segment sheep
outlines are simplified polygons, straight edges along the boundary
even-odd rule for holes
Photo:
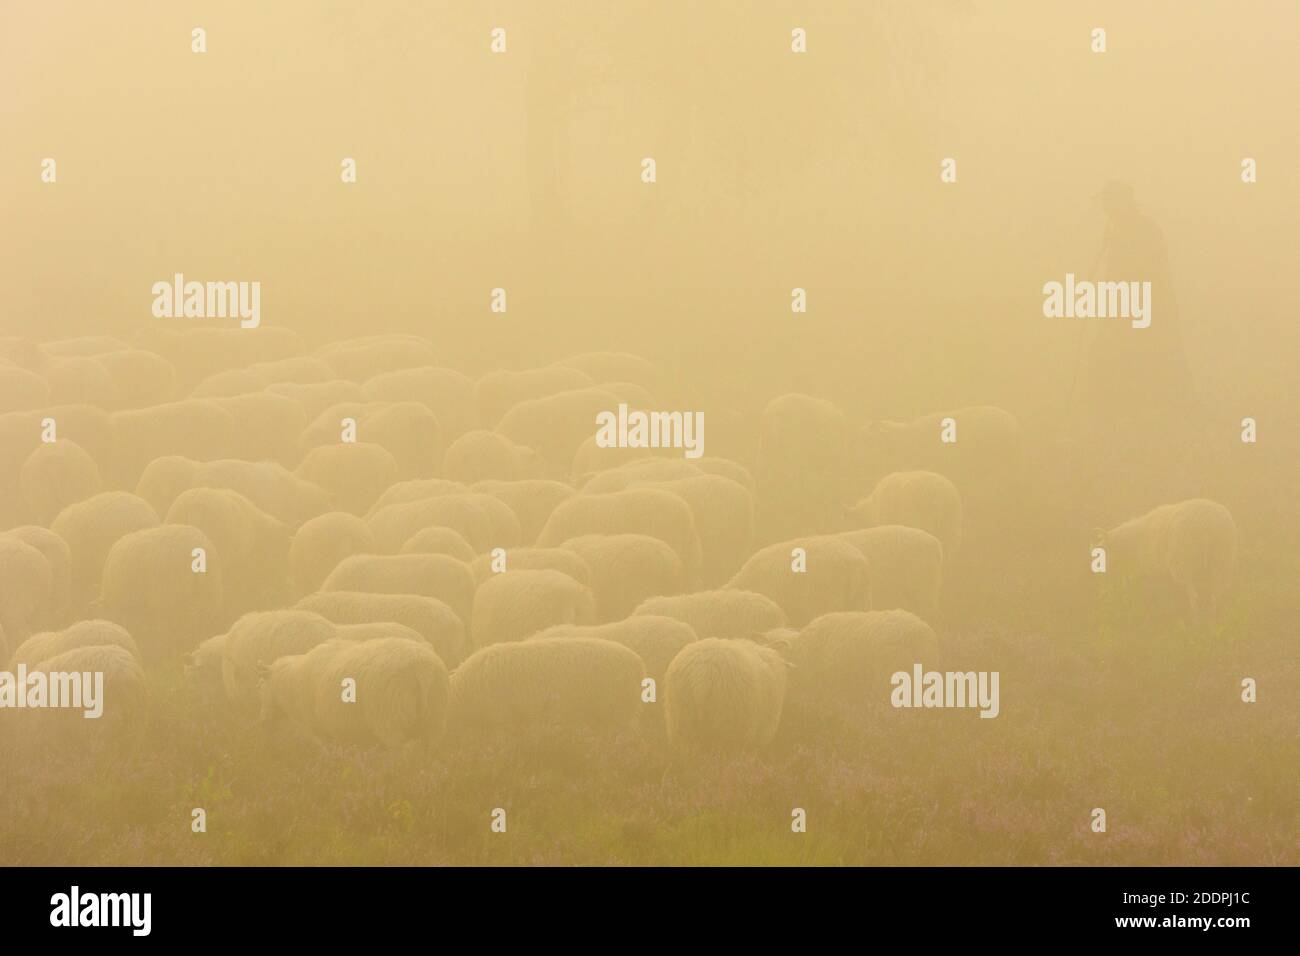
[[[595,435],[590,435],[578,447],[574,454],[569,470],[570,480],[576,485],[585,487],[591,480],[605,473],[647,463],[664,462],[676,466],[689,466],[689,471],[684,468],[680,469],[681,474],[698,474],[699,470],[694,468],[681,457],[681,450],[673,447],[647,448],[618,445],[603,448],[598,444]],[[618,490],[612,487],[603,490]]]
[[[614,466],[597,471],[581,484],[583,493],[597,494],[623,490],[638,482],[663,481],[700,476],[704,473],[696,464],[678,457],[666,457],[639,455]],[[583,475],[575,461],[574,476]],[[615,449],[601,449],[601,451],[612,451]],[[631,449],[631,451],[646,451],[641,449]]]
[[[579,370],[596,382],[625,382],[634,383],[653,393],[657,393],[662,383],[661,373],[651,362],[636,354],[608,351],[597,351],[572,355],[554,362],[554,366]]]
[[[436,478],[415,479],[398,482],[386,490],[373,505],[366,517],[371,517],[386,507],[397,504],[405,504],[434,498],[463,493],[469,490],[463,483]]]
[[[186,693],[197,700],[200,708],[206,711],[214,710],[225,703],[227,699],[225,691],[223,673],[223,654],[228,632],[205,639],[185,657],[183,665],[183,679]]]
[[[191,398],[224,398],[259,392],[271,385],[279,383],[310,384],[336,380],[336,373],[323,361],[309,356],[295,356],[274,361],[256,363],[245,368],[231,369],[210,375],[198,383],[189,394]]]
[[[333,342],[318,348],[314,354],[328,364],[340,378],[356,382],[365,382],[382,373],[398,370],[433,365],[436,361],[435,349],[427,339],[407,334],[383,334]]]
[[[0,626],[13,640],[21,640],[38,628],[49,611],[53,590],[53,573],[49,563],[40,550],[15,537],[0,535]]]
[[[0,367],[0,414],[17,411],[24,411],[42,408],[50,403],[50,389],[45,379],[35,372],[13,366]]]
[[[531,636],[528,640],[548,640],[558,638],[584,637],[613,641],[635,652],[645,665],[646,675],[660,685],[672,660],[684,647],[697,639],[696,633],[688,624],[673,618],[650,615],[642,615],[604,624],[590,625],[555,625]]]
[[[828,533],[839,530],[843,508],[851,499],[858,471],[851,426],[841,410],[828,401],[797,394],[787,394],[772,400],[761,413],[758,457],[756,519],[758,540],[767,542],[782,540],[804,533]]]
[[[546,479],[527,479],[512,481],[487,480],[474,483],[472,491],[491,495],[508,505],[516,516],[520,526],[520,542],[529,545],[535,542],[550,515],[561,502],[573,496],[575,492],[572,487],[562,482]]]
[[[24,709],[19,725],[23,746],[38,749],[41,754],[67,754],[75,758],[99,750],[116,755],[138,746],[145,730],[149,697],[145,675],[140,663],[129,651],[115,644],[76,647],[42,661],[32,670],[47,675],[81,675],[80,681],[90,680],[97,684],[99,716],[89,720],[86,715],[88,707]]]
[[[578,370],[558,367],[519,370],[496,370],[486,374],[474,385],[474,398],[479,420],[484,428],[492,429],[499,423],[509,409],[525,400],[540,398],[567,391],[589,387],[595,384],[591,377]]]
[[[221,559],[223,574],[223,589],[228,616],[233,617],[245,612],[280,604],[286,596],[291,536],[285,524],[262,511],[244,496],[232,490],[201,487],[188,489],[176,497],[165,517],[166,524],[188,525],[198,528],[210,539]]]
[[[234,458],[250,462],[272,461],[291,468],[300,459],[300,441],[308,421],[301,405],[290,398],[265,391],[214,398],[210,400],[231,415],[236,425],[235,441],[231,452]]]
[[[1023,437],[1021,425],[1013,415],[996,406],[973,406],[928,415],[906,422],[874,421],[863,427],[862,436],[865,462],[877,478],[891,472],[925,470],[942,474],[963,488],[998,480],[1018,470],[1022,455]],[[957,441],[942,442],[946,419],[952,419]]]
[[[109,552],[118,540],[130,533],[157,526],[161,523],[157,512],[143,499],[128,493],[115,491],[102,493],[65,507],[50,525],[50,529],[67,543],[71,559],[71,610],[74,615],[84,610],[92,599],[98,595],[104,566]]]
[[[246,366],[254,362],[278,360],[301,352],[302,344],[297,334],[288,329],[265,325],[254,329],[224,328],[170,329],[151,325],[139,330],[134,337],[134,346],[163,355],[176,370],[178,394],[187,394],[199,381],[222,370]]]
[[[38,411],[14,412],[0,416],[0,528],[31,520],[26,508],[22,491],[22,468],[30,454],[42,446],[50,435],[49,428],[53,428],[57,443],[66,440],[74,441],[95,461],[102,477],[106,462],[110,461],[113,442],[109,415],[104,411],[84,405],[68,405]]]
[[[392,622],[406,626],[420,634],[436,651],[441,659],[450,667],[455,667],[465,656],[467,649],[467,630],[462,618],[447,604],[434,598],[408,594],[397,595],[339,591],[315,593],[299,601],[295,607],[317,613],[340,625]]]
[[[437,744],[446,730],[449,690],[447,667],[430,646],[394,636],[358,642],[341,639],[321,644],[304,654],[281,658],[271,665],[263,686],[262,722],[272,729],[283,719],[312,740],[367,745],[377,744],[395,749],[412,740],[427,750]]]
[[[461,534],[478,554],[497,546],[506,546],[494,540],[492,519],[482,504],[462,494],[444,496],[388,506],[372,514],[368,520],[380,551],[391,554],[397,552],[409,538],[425,528],[435,526],[451,528]]]
[[[1237,527],[1230,511],[1219,503],[1206,499],[1190,499],[1176,503],[1163,505],[1110,529],[1096,531],[1098,543],[1107,550],[1107,574],[1115,574],[1122,580],[1153,578],[1172,580],[1185,594],[1191,619],[1213,620],[1217,616],[1222,598],[1231,583],[1235,568],[1237,543]]]
[[[108,412],[117,409],[120,403],[118,388],[107,369],[93,357],[87,356],[52,357],[40,370],[49,390],[49,402],[56,404],[82,404],[95,407]]]
[[[72,356],[76,355],[93,356],[115,351],[125,350],[131,348],[129,343],[113,336],[97,335],[63,339],[42,343],[40,349],[49,356]]]
[[[883,525],[877,527],[842,533],[838,536],[858,549],[867,560],[871,578],[871,605],[873,609],[903,608],[923,617],[930,617],[936,614],[942,579],[944,549],[938,538],[923,530],[902,525]]]
[[[596,598],[596,621],[607,622],[624,619],[644,600],[655,595],[680,593],[686,586],[686,574],[679,557],[665,542],[644,534],[581,535],[564,541],[561,547],[578,555],[590,570],[591,589]]]
[[[443,554],[469,564],[476,561],[476,552],[459,532],[452,529],[434,526],[425,528],[413,535],[400,547],[400,553],[431,554]]]
[[[338,629],[332,621],[317,613],[300,609],[257,612],[243,615],[234,623],[221,642],[221,676],[226,698],[238,712],[247,717],[257,716],[260,699],[261,668],[285,656],[302,654],[323,643],[336,638]]]
[[[461,731],[524,730],[547,724],[609,732],[630,728],[638,716],[645,665],[633,651],[613,642],[585,636],[493,644],[472,653],[452,673],[450,688],[449,725]]]
[[[691,509],[679,496],[656,488],[637,488],[604,494],[578,495],[558,504],[535,542],[540,546],[549,547],[586,534],[644,534],[659,538],[675,550],[682,562],[688,587],[697,580],[702,559],[702,549]]]
[[[364,389],[371,400],[386,402],[417,401],[431,410],[440,424],[444,441],[452,442],[465,433],[480,426],[475,408],[473,380],[461,373],[450,369],[433,367],[418,367],[382,373],[366,381]]]
[[[176,373],[170,362],[153,352],[128,348],[99,354],[93,358],[107,373],[116,393],[115,410],[136,409],[168,403],[175,398],[177,389]]]
[[[664,679],[664,714],[670,745],[678,755],[731,754],[762,749],[771,742],[779,726],[786,692],[787,664],[776,651],[745,640],[706,638],[688,644],[672,659]]]
[[[495,426],[495,430],[515,443],[533,448],[540,455],[543,477],[564,478],[567,473],[578,449],[595,431],[597,415],[618,408],[617,396],[607,390],[591,387],[572,390],[522,401],[509,408]]]
[[[210,539],[200,529],[185,525],[164,525],[129,533],[114,544],[104,564],[100,599],[91,606],[94,612],[125,627],[139,643],[147,661],[164,660],[192,649],[201,640],[222,628],[223,564]],[[201,548],[205,552],[206,570],[198,571],[194,551]]]
[[[365,442],[348,442],[316,447],[307,454],[295,472],[298,477],[324,488],[331,493],[337,506],[342,510],[357,515],[365,515],[384,490],[398,480],[399,472],[397,461],[388,450],[377,444]]]
[[[400,476],[405,479],[431,476],[442,458],[442,442],[440,426],[435,416],[426,406],[416,402],[346,402],[333,405],[318,414],[304,433],[302,443],[305,450],[340,442],[345,418],[356,422],[355,440],[380,445],[390,452],[397,463]]]
[[[136,493],[165,515],[178,495],[187,489],[201,487],[228,489],[242,495],[263,511],[292,528],[296,528],[309,519],[333,510],[331,495],[325,489],[299,478],[279,464],[267,461],[251,462],[229,459],[201,462],[177,456],[169,456],[150,462],[136,487]]]
[[[266,386],[266,392],[293,400],[301,407],[308,422],[314,421],[328,409],[343,403],[365,403],[369,398],[360,384],[351,381],[331,380],[330,381],[305,383],[279,382]]]
[[[536,570],[512,570],[491,576],[476,588],[473,600],[471,644],[476,649],[500,642],[519,641],[554,624],[589,624],[595,619],[595,600],[590,590],[562,572],[546,569]]]
[[[740,484],[752,495],[756,493],[757,486],[754,477],[746,467],[730,459],[713,456],[703,456],[694,460],[690,463],[702,472],[727,478]]]
[[[115,412],[111,417],[115,443],[108,481],[111,486],[121,488],[135,487],[147,465],[158,457],[179,455],[201,460],[210,460],[229,457],[235,443],[235,426],[233,416],[213,401],[186,400],[140,409]]]
[[[851,510],[851,517],[861,528],[895,524],[918,528],[931,534],[941,542],[945,560],[950,561],[959,549],[962,538],[962,502],[959,492],[950,480],[934,472],[911,471],[891,473],[880,479],[869,496],[859,501]]]
[[[447,479],[468,484],[487,479],[514,481],[532,476],[539,469],[534,449],[515,444],[503,436],[491,431],[473,430],[463,434],[448,446],[443,458],[442,473]]]
[[[413,594],[437,598],[453,609],[465,624],[469,625],[475,588],[473,575],[464,563],[443,555],[404,554],[400,555],[361,555],[345,558],[330,574],[322,586],[322,591],[356,591],[381,594]]]
[[[51,582],[48,605],[42,609],[34,623],[46,628],[59,626],[71,613],[71,552],[66,542],[52,531],[43,527],[29,525],[10,529],[1,536],[21,541],[39,550],[51,569]]]
[[[705,587],[718,587],[732,576],[751,552],[754,538],[754,503],[752,495],[744,486],[728,478],[716,475],[700,475],[643,485],[668,491],[682,498],[691,509],[702,548],[702,560],[698,582]]]
[[[791,626],[800,627],[820,614],[835,611],[867,610],[870,594],[868,563],[859,550],[847,542],[828,536],[816,536],[770,545],[751,556],[726,587],[765,594],[781,607]],[[802,570],[796,570],[795,548],[803,550]]]
[[[49,659],[76,648],[107,645],[120,646],[136,659],[142,661],[141,651],[129,632],[119,625],[110,621],[96,619],[80,621],[61,630],[44,632],[32,635],[14,650],[9,666],[10,671],[23,664],[30,669]]]
[[[406,625],[385,621],[340,625],[336,627],[335,633],[338,638],[356,642],[386,638],[397,638],[429,646],[421,634]]]
[[[344,559],[353,555],[373,552],[375,548],[374,536],[366,522],[356,516],[342,512],[331,512],[306,521],[295,533],[290,544],[289,559],[289,590],[297,599],[318,590],[331,571]]]
[[[592,572],[584,559],[572,550],[561,548],[520,548],[506,550],[504,554],[504,571],[548,569],[564,573],[583,586],[590,587],[592,582]],[[472,559],[468,565],[480,585],[494,574],[505,572],[495,567],[496,559],[492,554],[484,554]]]
[[[877,707],[889,703],[892,675],[901,670],[910,672],[917,662],[927,667],[938,663],[939,641],[933,629],[916,615],[901,609],[883,611],[839,612],[822,615],[808,624],[785,648],[785,656],[793,665],[793,691],[799,701],[811,703],[834,702],[843,705]]]
[[[700,637],[737,638],[748,638],[787,626],[786,614],[777,603],[763,594],[732,589],[721,589],[674,596],[656,596],[643,601],[633,612],[634,616],[648,615],[669,617],[687,623]]]
[[[27,456],[22,465],[19,479],[22,496],[29,518],[39,524],[47,525],[67,506],[100,493],[104,489],[101,475],[95,460],[79,445],[67,438],[48,443],[43,442]]]

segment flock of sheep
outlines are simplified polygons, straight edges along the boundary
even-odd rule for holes
[[[378,335],[308,349],[288,330],[172,330],[151,326],[129,342],[106,335],[42,343],[0,338],[0,560],[0,662],[10,670],[104,673],[104,716],[0,709],[0,729],[44,749],[131,743],[148,717],[150,672],[182,665],[192,704],[295,740],[390,746],[548,725],[614,730],[661,726],[675,754],[758,750],[771,740],[792,702],[887,706],[892,672],[942,661],[935,625],[946,569],[963,546],[964,513],[1021,460],[1023,440],[1018,420],[998,407],[966,407],[904,423],[857,424],[831,402],[793,393],[774,398],[762,413],[753,460],[683,456],[680,450],[598,447],[596,416],[619,406],[661,410],[661,372],[634,354],[595,351],[523,371],[495,371],[474,379],[441,365],[433,343],[410,335]],[[1198,499],[1166,505],[1103,534],[1110,575],[1175,582],[1196,615],[1213,614],[1232,575],[1237,529],[1223,506]]]

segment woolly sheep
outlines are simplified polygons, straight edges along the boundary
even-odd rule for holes
[[[476,649],[496,643],[521,640],[552,625],[593,623],[595,616],[595,601],[590,590],[561,571],[543,570],[514,570],[492,575],[477,588],[473,601],[471,643]]]
[[[777,652],[748,641],[705,638],[686,645],[670,663],[663,683],[664,714],[670,745],[680,754],[735,753],[761,749],[771,742],[778,728],[785,699],[787,664]]]
[[[0,416],[0,528],[32,520],[27,514],[22,491],[21,473],[28,456],[44,444],[47,419],[54,423],[58,443],[67,440],[75,442],[95,461],[102,477],[111,455],[113,442],[109,414],[82,404],[49,408],[41,411],[15,412]]]
[[[697,580],[702,558],[702,550],[691,509],[679,496],[654,488],[636,488],[607,494],[577,495],[559,504],[552,513],[535,543],[546,548],[586,534],[644,534],[659,538],[675,550],[682,562],[688,586]]]
[[[667,446],[659,448],[646,448],[617,445],[602,448],[597,442],[595,435],[589,435],[576,450],[569,469],[570,477],[574,484],[585,487],[592,479],[608,472],[646,463],[663,462],[678,466],[689,466],[689,472],[685,469],[680,469],[681,474],[699,474],[698,470],[684,460],[680,449]],[[601,490],[618,490],[612,487]]]
[[[924,617],[932,616],[936,612],[942,579],[943,549],[941,542],[931,534],[920,529],[899,525],[883,525],[878,527],[842,533],[839,537],[856,547],[866,557],[871,577],[871,604],[873,609],[903,608]]]
[[[533,449],[517,445],[503,436],[491,431],[474,430],[465,433],[451,443],[444,455],[442,473],[447,479],[467,483],[490,479],[512,481],[531,477],[539,467]]]
[[[30,669],[49,659],[76,648],[109,645],[120,646],[138,660],[142,660],[140,651],[135,641],[126,630],[114,622],[103,620],[83,620],[61,630],[44,632],[32,635],[14,650],[10,663],[10,671],[24,663]]]
[[[128,348],[99,354],[93,359],[107,372],[116,393],[115,410],[136,409],[167,403],[175,398],[177,390],[176,373],[171,364],[161,356],[149,351]]]
[[[115,351],[130,349],[130,344],[116,337],[105,335],[96,335],[63,339],[42,343],[41,350],[51,356],[72,356],[76,355],[93,356]]]
[[[99,469],[94,459],[80,446],[67,438],[48,443],[42,442],[23,462],[20,474],[20,487],[28,517],[39,524],[48,525],[64,507],[102,492],[103,485]]]
[[[873,421],[862,429],[866,463],[876,477],[893,472],[924,470],[945,475],[961,487],[988,482],[1015,472],[1020,463],[1023,441],[1022,429],[1018,419],[997,406],[974,406],[930,414],[907,422]],[[957,441],[941,441],[945,419],[953,419]]]
[[[333,342],[318,348],[315,354],[329,365],[340,378],[356,382],[365,382],[382,373],[403,369],[434,365],[437,358],[434,347],[427,339],[407,334],[383,334]]]
[[[107,411],[116,410],[120,403],[118,389],[107,369],[92,356],[70,356],[51,359],[41,367],[41,372],[49,391],[49,401],[56,404],[83,404]]]
[[[129,533],[114,544],[105,561],[100,599],[91,607],[102,616],[124,626],[138,642],[147,661],[160,660],[189,650],[222,626],[223,564],[210,539],[200,529],[185,525],[164,525]],[[194,572],[192,552],[199,547],[206,551],[206,572]]]
[[[226,397],[212,398],[213,402],[231,415],[236,427],[236,431],[232,454],[235,458],[250,462],[273,461],[289,467],[294,465],[299,461],[301,435],[305,431],[308,419],[301,405],[287,397],[263,391]]]
[[[476,560],[476,552],[460,533],[450,528],[438,527],[428,527],[416,533],[401,546],[400,553],[430,554],[442,554],[455,558],[468,564]]]
[[[783,540],[798,534],[839,531],[843,507],[851,500],[859,467],[853,451],[853,430],[841,410],[828,401],[797,394],[787,394],[772,400],[761,414],[757,473],[757,531],[759,541]]]
[[[0,536],[22,541],[41,552],[51,570],[51,583],[48,603],[40,612],[34,624],[45,628],[58,627],[71,613],[71,552],[66,542],[52,531],[43,527],[28,525],[11,529]]]
[[[914,664],[920,663],[927,669],[938,663],[939,643],[934,631],[919,617],[899,608],[887,611],[843,612],[823,615],[809,623],[789,645],[784,654],[793,665],[793,684],[801,701],[836,701],[847,704],[883,705],[889,702],[892,675],[899,670],[911,672]]]
[[[300,383],[280,382],[265,387],[268,393],[291,399],[301,407],[308,422],[314,421],[329,408],[344,403],[365,403],[369,398],[362,386],[352,381],[331,380],[324,382]]]
[[[650,615],[643,615],[619,621],[595,625],[557,625],[533,635],[529,640],[546,640],[558,638],[586,637],[612,641],[630,649],[640,657],[646,668],[646,675],[660,685],[672,660],[684,647],[698,639],[695,631],[687,624],[673,618]]]
[[[515,481],[484,480],[472,486],[474,491],[491,495],[505,503],[516,516],[520,526],[521,543],[528,544],[535,542],[550,515],[561,502],[573,496],[575,492],[572,487],[562,482],[546,479],[527,479]]]
[[[658,403],[651,391],[640,384],[624,381],[599,380],[595,383],[600,387],[614,393],[621,403],[627,404],[631,409],[653,409]]]
[[[622,620],[647,598],[656,595],[680,593],[686,586],[686,574],[679,557],[665,542],[644,534],[581,535],[564,541],[561,546],[579,556],[590,570],[591,589],[595,596],[597,621],[604,622]]]
[[[233,397],[261,391],[268,386],[279,383],[308,384],[330,381],[336,379],[336,374],[327,364],[316,358],[305,356],[296,356],[274,361],[256,363],[245,368],[231,369],[211,375],[199,382],[190,393],[190,397],[203,398]]]
[[[733,589],[721,589],[674,596],[655,596],[641,603],[633,612],[635,616],[649,615],[670,617],[688,624],[700,637],[747,638],[786,626],[787,621],[785,613],[777,603],[763,594]]]
[[[238,711],[249,717],[257,715],[260,699],[261,668],[285,656],[302,654],[319,645],[336,637],[338,629],[332,621],[317,613],[300,609],[258,612],[241,616],[226,634],[221,644],[221,666],[222,682],[227,699]]]
[[[221,559],[223,574],[223,589],[227,611],[230,616],[283,603],[289,570],[290,532],[286,525],[262,511],[244,496],[228,489],[192,488],[179,494],[166,514],[166,524],[188,525],[198,528],[210,539]]]
[[[386,507],[397,504],[405,504],[434,498],[463,493],[469,490],[463,483],[437,478],[415,479],[398,482],[386,490],[375,503],[366,517],[371,517]]]
[[[818,615],[834,611],[865,610],[869,607],[869,569],[865,558],[852,544],[829,536],[817,536],[770,545],[751,556],[726,587],[764,594],[780,606],[792,626],[800,627]],[[806,555],[805,570],[795,572],[793,550],[800,547]]]
[[[19,727],[26,746],[38,748],[42,754],[63,753],[78,756],[87,751],[102,748],[115,752],[138,745],[145,728],[149,695],[144,672],[138,660],[122,647],[112,644],[76,647],[43,661],[34,669],[47,675],[58,674],[103,675],[100,702],[103,711],[97,719],[86,719],[85,708],[43,708],[24,710]]]
[[[53,574],[49,563],[40,550],[14,537],[0,535],[0,626],[13,640],[21,640],[38,628],[49,611],[53,589]]]
[[[662,383],[662,374],[651,362],[636,354],[608,351],[597,351],[571,355],[552,364],[560,367],[576,369],[586,374],[595,382],[628,382],[638,384],[652,393],[658,393]]]
[[[176,497],[185,490],[198,487],[225,489],[238,492],[263,511],[295,529],[308,519],[332,510],[332,498],[326,490],[299,478],[282,466],[273,462],[249,462],[231,459],[201,462],[177,456],[170,456],[150,462],[136,487],[136,493],[164,514],[169,510]]]
[[[366,522],[356,516],[342,512],[331,512],[306,521],[295,533],[290,544],[289,561],[289,588],[294,597],[300,597],[318,590],[331,571],[344,559],[353,555],[373,552],[375,548],[374,536]]]
[[[522,730],[544,725],[575,726],[610,732],[630,727],[638,716],[645,665],[633,651],[610,641],[581,637],[492,644],[473,653],[452,672],[449,725],[461,730]]]
[[[563,478],[567,475],[579,446],[595,432],[597,414],[617,409],[618,397],[606,390],[593,387],[567,391],[519,402],[507,410],[495,427],[496,431],[518,444],[533,448],[540,457],[545,477]]]
[[[383,491],[398,480],[399,471],[397,462],[389,451],[379,445],[365,442],[352,442],[327,445],[314,448],[307,454],[295,472],[298,477],[324,488],[333,495],[334,501],[340,509],[356,515],[365,515]]]
[[[346,402],[330,406],[315,417],[304,433],[302,443],[305,450],[340,443],[344,418],[356,421],[356,440],[382,446],[392,454],[402,478],[424,477],[433,474],[442,457],[442,437],[438,420],[428,408],[416,402],[387,403],[383,402]]]
[[[262,713],[264,724],[272,729],[284,719],[307,737],[322,741],[396,748],[413,740],[428,750],[441,739],[446,729],[449,681],[446,667],[431,647],[396,636],[357,642],[341,639],[321,644],[304,654],[281,658],[271,665],[262,689]],[[351,681],[356,695],[345,699],[344,684]]]
[[[151,325],[139,330],[134,337],[134,346],[155,352],[168,360],[176,370],[179,394],[186,394],[202,379],[222,370],[247,366],[255,362],[276,360],[298,354],[303,346],[297,334],[285,328],[263,325],[254,329],[232,328],[209,328],[175,329]]]
[[[699,475],[645,485],[671,492],[684,500],[691,509],[702,548],[702,560],[699,576],[699,583],[706,587],[720,586],[732,576],[751,552],[754,538],[754,503],[752,495],[744,486],[728,478],[716,475]]]
[[[85,609],[89,602],[98,595],[104,566],[110,550],[123,537],[133,532],[160,525],[159,516],[146,500],[125,492],[105,492],[68,506],[55,518],[49,528],[68,544],[71,561],[71,610],[75,614]]]
[[[432,411],[440,424],[444,441],[450,442],[479,425],[474,400],[474,381],[461,373],[450,369],[434,367],[419,367],[383,373],[368,380],[364,387],[367,394],[373,401],[394,402],[412,401],[421,403]]]
[[[450,667],[456,666],[465,656],[468,645],[467,630],[461,617],[445,603],[434,598],[408,594],[396,595],[338,591],[313,594],[299,601],[296,608],[318,613],[339,625],[347,625],[390,622],[403,625],[416,632],[435,649],[441,659]]]
[[[638,456],[592,474],[582,485],[583,493],[596,494],[623,490],[638,482],[671,480],[698,476],[704,473],[694,463],[679,457]],[[582,475],[575,461],[574,475]]]
[[[592,580],[591,570],[584,559],[574,551],[562,548],[518,548],[505,550],[505,572],[519,570],[537,570],[548,569],[564,573],[583,586],[590,587]],[[495,559],[491,553],[475,557],[469,564],[477,582],[481,584],[495,574],[504,573],[493,568]]]
[[[50,389],[45,379],[38,374],[15,366],[0,368],[0,414],[18,411],[36,410],[50,403]]]
[[[470,620],[475,584],[473,576],[466,564],[443,555],[404,554],[400,555],[361,555],[345,558],[330,574],[322,586],[322,591],[354,591],[383,594],[411,594],[437,598],[452,608],[467,626]]]
[[[373,513],[368,520],[380,552],[397,553],[409,538],[425,528],[435,526],[451,528],[461,534],[478,554],[500,545],[494,540],[492,518],[480,503],[462,494],[445,496],[391,505]]]
[[[223,653],[228,634],[224,633],[205,639],[184,659],[183,674],[186,691],[191,697],[196,698],[200,707],[205,710],[210,710],[227,701],[223,679]]]
[[[428,642],[414,629],[398,623],[386,622],[370,622],[337,626],[335,633],[338,638],[356,642],[386,638],[395,638],[411,641],[428,646]]]
[[[540,398],[572,390],[594,386],[594,380],[583,372],[573,369],[552,367],[518,371],[497,369],[486,374],[474,385],[474,398],[479,420],[485,428],[494,428],[510,408],[525,400]]]
[[[938,538],[942,545],[945,560],[951,560],[960,547],[962,536],[962,501],[957,489],[950,480],[937,473],[924,471],[894,472],[880,479],[870,495],[857,503],[851,510],[852,517],[863,527],[897,524],[921,529]]]
[[[1235,568],[1237,543],[1237,527],[1230,511],[1219,503],[1206,499],[1191,499],[1164,505],[1110,529],[1098,532],[1099,544],[1107,550],[1107,573],[1126,581],[1147,576],[1170,579],[1184,590],[1192,618],[1212,619],[1217,615],[1222,597],[1231,583]]]
[[[207,400],[185,400],[146,408],[116,412],[111,417],[115,443],[109,485],[121,488],[135,487],[147,465],[158,457],[178,455],[204,461],[229,457],[235,442],[235,428],[233,416],[215,403]]]

